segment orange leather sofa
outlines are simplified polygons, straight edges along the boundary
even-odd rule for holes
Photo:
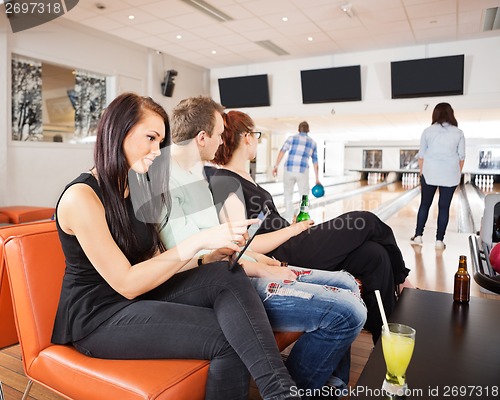
[[[14,317],[8,278],[3,256],[3,245],[6,239],[13,235],[17,235],[30,232],[37,232],[46,230],[49,227],[55,227],[55,221],[41,222],[29,224],[15,225],[8,225],[0,227],[0,323],[0,348],[2,348],[18,343],[17,334],[14,321]]]
[[[65,267],[64,257],[55,226],[55,221],[36,224],[20,225],[9,227],[9,232],[4,231],[4,261],[8,271],[14,309],[14,317],[22,352],[23,365],[26,375],[30,380],[25,395],[29,390],[33,380],[69,399],[95,400],[100,399],[138,399],[203,400],[205,393],[205,387],[209,362],[204,360],[105,360],[88,357],[78,352],[71,346],[53,345],[50,341],[55,314],[59,298],[60,288]],[[277,333],[277,340],[281,350],[297,339],[300,333]]]
[[[9,219],[9,223],[13,224],[17,224],[30,222],[44,220],[49,220],[54,216],[55,208],[48,207],[26,206],[9,206],[7,207],[0,207],[0,213],[6,215]]]
[[[8,224],[10,221],[9,216],[5,214],[0,212],[0,224]]]

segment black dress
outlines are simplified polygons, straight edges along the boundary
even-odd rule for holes
[[[378,289],[381,293],[386,313],[390,314],[393,310],[396,298],[395,293],[395,285],[402,283],[410,271],[405,266],[401,251],[396,242],[392,229],[374,214],[367,211],[352,211],[320,224],[314,226],[285,242],[272,251],[268,255],[297,266],[331,271],[344,270],[361,280],[364,299],[368,309],[368,317],[365,328],[371,331],[375,341],[380,334],[382,323],[374,291]],[[208,174],[215,204],[220,207],[230,193],[240,193],[239,197],[244,201],[248,218],[255,218],[265,205],[272,211],[260,232],[264,233],[276,231],[290,225],[279,213],[269,192],[235,173],[225,169],[219,169]]]
[[[87,336],[105,321],[119,311],[138,300],[128,300],[113,289],[96,270],[84,252],[76,236],[65,233],[61,228],[56,218],[56,224],[66,261],[66,266],[51,342],[57,344],[66,344],[75,342]],[[145,252],[152,247],[152,238],[144,224],[136,219],[130,196],[126,199],[127,211],[137,237],[141,238],[141,246]],[[74,184],[82,183],[90,186],[102,202],[102,191],[96,179],[89,173],[83,173],[66,186],[63,193]],[[131,264],[139,260],[130,259]]]

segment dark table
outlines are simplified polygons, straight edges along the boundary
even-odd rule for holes
[[[413,355],[407,373],[407,382],[410,389],[405,399],[496,399],[500,397],[500,301],[488,299],[472,297],[468,305],[454,304],[452,294],[405,288],[392,314],[388,320],[408,325],[416,329],[416,341]],[[379,339],[355,387],[351,388],[350,399],[390,398],[380,391],[386,372],[381,343]]]

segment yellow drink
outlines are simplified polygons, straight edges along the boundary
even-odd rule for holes
[[[415,330],[400,324],[389,324],[390,332],[383,329],[382,334],[382,347],[387,370],[383,388],[388,391],[394,394],[402,394],[401,391],[407,390],[406,379],[406,372],[412,356],[415,343]]]
[[[383,351],[388,373],[397,379],[399,384],[404,384],[404,377],[408,366],[411,359],[415,343],[414,339],[410,337],[406,337],[391,333],[382,335],[382,343]]]

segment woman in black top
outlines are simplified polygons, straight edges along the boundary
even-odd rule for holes
[[[290,224],[279,214],[273,201],[271,194],[257,184],[245,169],[246,162],[256,157],[258,140],[254,134],[254,122],[247,114],[237,111],[231,111],[225,115],[225,130],[223,134],[223,142],[215,156],[214,162],[224,167],[211,172],[211,187],[216,205],[225,204],[224,211],[220,213],[222,220],[238,220],[246,215],[255,218],[266,204],[272,213],[265,223],[263,233],[252,242],[252,250],[270,255],[293,265],[326,270],[346,270],[362,281],[363,295],[368,311],[368,316],[365,328],[371,331],[375,342],[380,335],[382,323],[374,291],[379,289],[387,314],[393,310],[396,298],[396,285],[402,284],[409,273],[397,244],[391,228],[380,220],[375,214],[365,211],[352,211],[318,225],[313,225],[313,220]]]
[[[199,250],[226,248],[236,251],[248,225],[257,221],[248,220],[222,225],[206,231],[170,250],[165,250],[160,241],[157,221],[164,206],[168,205],[168,147],[170,137],[168,117],[164,109],[150,98],[128,93],[119,96],[108,106],[99,123],[94,155],[95,165],[89,173],[83,173],[66,187],[58,202],[56,211],[58,232],[66,259],[66,268],[52,338],[54,344],[72,344],[81,352],[93,357],[115,359],[209,359],[210,363],[206,391],[206,399],[247,399],[250,371],[264,399],[282,399],[295,398],[290,388],[294,385],[282,361],[261,301],[243,270],[238,267],[229,272],[227,262],[219,262],[197,268],[197,260],[193,258]]]

